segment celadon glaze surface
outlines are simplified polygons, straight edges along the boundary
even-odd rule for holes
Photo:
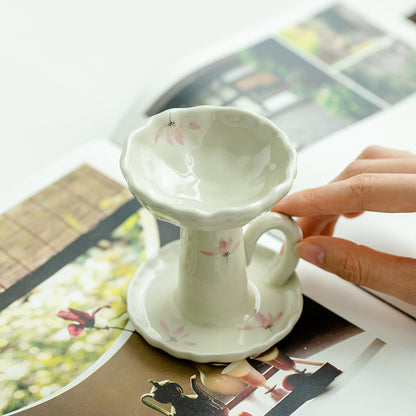
[[[179,249],[180,241],[175,241],[161,248],[159,254],[145,262],[136,272],[128,288],[127,299],[128,310],[131,321],[135,327],[150,344],[180,358],[187,359],[197,362],[231,362],[262,353],[286,336],[291,330],[300,316],[303,304],[302,296],[297,275],[294,272],[283,286],[271,285],[267,280],[270,268],[274,266],[276,255],[274,251],[258,244],[252,261],[247,269],[248,282],[250,293],[253,298],[253,308],[232,323],[220,325],[198,323],[191,319],[186,319],[181,312],[173,294],[177,290]]]
[[[246,263],[242,229],[239,227],[231,230],[211,231],[203,231],[186,228],[181,228],[181,241],[179,263],[179,274],[178,285],[176,293],[178,305],[183,315],[193,321],[203,324],[211,324],[222,325],[226,323],[231,324],[252,311],[254,307],[254,299],[249,292],[246,271]]]
[[[151,210],[156,217],[183,226],[200,229],[232,228],[246,224],[261,213],[268,210],[289,191],[296,173],[296,154],[286,135],[268,120],[246,110],[224,107],[203,106],[186,109],[174,109],[166,111],[150,118],[144,127],[135,131],[126,139],[121,160],[121,167],[130,189],[140,202]]]
[[[148,342],[178,357],[201,362],[228,362],[261,353],[287,334],[300,316],[302,308],[302,298],[297,277],[294,272],[298,259],[293,247],[301,238],[300,228],[288,217],[267,211],[290,190],[296,171],[296,154],[286,135],[267,119],[245,110],[223,107],[203,106],[193,108],[168,110],[151,118],[144,127],[132,133],[125,142],[121,158],[121,167],[130,189],[137,199],[158,218],[181,226],[181,240],[161,248],[158,254],[144,263],[137,271],[129,287],[127,300],[129,316],[136,328]],[[279,254],[256,244],[261,235],[272,229],[280,230],[285,238],[284,251]],[[242,227],[249,224],[244,232]]]

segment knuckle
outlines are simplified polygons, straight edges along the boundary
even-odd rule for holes
[[[364,173],[366,174],[359,174],[354,176],[350,178],[349,183],[349,189],[353,198],[354,198],[357,211],[364,211],[363,198],[372,193],[375,185],[376,179],[377,181],[376,175],[372,174]]]
[[[340,274],[343,278],[353,283],[365,286],[367,282],[368,278],[367,274],[363,273],[363,269],[362,264],[357,256],[350,252],[347,252],[344,257],[342,261],[341,267]]]
[[[361,194],[366,192],[371,191],[374,186],[376,179],[376,175],[367,173],[364,173],[356,175],[354,177],[350,179],[350,185],[351,189],[354,193]]]

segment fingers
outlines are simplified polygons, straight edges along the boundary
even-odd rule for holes
[[[357,159],[354,161],[338,176],[333,181],[337,181],[353,177],[354,176],[365,173],[387,173],[394,174],[403,173],[416,174],[416,158],[410,158],[396,159],[393,158],[389,159]]]
[[[329,236],[333,235],[339,216],[337,215],[320,215],[316,216],[304,217],[299,217],[297,221],[298,225],[301,227],[303,236],[305,238],[314,235],[325,235]],[[356,212],[354,213],[343,214],[343,216],[350,218],[356,217],[362,214],[362,212]]]
[[[350,178],[351,181],[342,182],[345,191],[352,191],[353,196],[355,196],[355,203],[361,206],[360,201],[361,193],[366,193],[369,199],[372,196],[367,193],[367,188],[372,186],[371,182],[374,174],[409,174],[416,175],[416,156],[410,152],[386,148],[379,146],[370,146],[363,151],[356,160],[351,163],[342,173],[331,182],[340,182]],[[289,211],[293,208],[302,212],[302,205],[309,205],[313,207],[314,202],[328,192],[335,192],[341,188],[336,186],[330,187],[325,186],[311,190],[305,193],[298,193],[283,201],[277,204],[274,210],[283,212],[289,215],[314,215],[333,214],[334,212],[326,212],[322,205],[326,205],[326,199],[321,199],[321,204],[317,204],[317,210],[312,210],[316,214],[297,214]],[[358,215],[362,210],[357,210],[356,214],[348,210],[337,209],[337,214],[348,214],[345,216],[352,217]],[[383,192],[382,186],[386,178],[380,178],[379,185],[380,192]],[[387,188],[384,190],[385,195],[391,190]],[[399,208],[390,208],[389,213]],[[396,197],[393,193],[387,199]],[[395,180],[400,182],[400,177],[396,177]],[[376,211],[383,211],[381,207]],[[337,197],[334,193],[332,198]],[[409,198],[413,197],[411,192]],[[392,182],[390,186],[395,186]],[[328,198],[332,197],[329,193]],[[416,183],[416,176],[414,180]],[[353,192],[356,190],[360,192]]]
[[[394,296],[416,306],[416,260],[405,257],[399,257],[373,250],[367,247],[355,244],[349,241],[325,236],[313,236],[305,239],[296,246],[297,255],[323,269],[336,274],[344,279],[356,284],[380,291]]]
[[[304,240],[296,246],[299,257],[308,261],[351,282],[390,294],[416,306],[416,259],[392,256],[345,240],[330,237],[340,215],[352,218],[365,211],[386,212],[416,212],[416,156],[408,152],[372,146],[363,151],[361,155],[353,162],[333,181],[327,185],[298,192],[282,199],[272,210],[299,217],[298,222],[303,231]]]
[[[375,145],[368,147],[359,155],[357,159],[374,159],[379,158],[377,159],[388,158],[395,158],[399,159],[404,158],[416,158],[416,155],[413,154],[407,151],[398,150]]]
[[[347,218],[354,218],[362,214],[364,212],[353,212],[349,213],[344,213],[343,216],[345,216]]]
[[[416,174],[360,174],[347,179],[335,182],[316,188],[301,191],[283,198],[272,210],[294,216],[338,215],[348,213],[356,213],[364,211],[385,212],[416,212]]]
[[[319,216],[303,217],[298,218],[297,223],[301,227],[302,231],[303,237],[304,238],[314,235],[332,235],[334,231],[335,226],[339,217],[338,215],[317,215]]]

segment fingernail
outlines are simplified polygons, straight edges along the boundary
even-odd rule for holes
[[[324,250],[319,246],[307,243],[301,243],[296,244],[295,249],[298,256],[303,259],[319,267],[323,267],[324,257]]]

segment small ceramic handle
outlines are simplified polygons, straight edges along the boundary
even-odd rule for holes
[[[270,275],[270,282],[274,285],[284,285],[293,272],[297,264],[299,259],[294,249],[294,245],[302,239],[302,233],[300,228],[290,217],[272,212],[268,212],[261,215],[254,220],[248,227],[244,235],[245,249],[247,265],[249,265],[257,242],[261,235],[270,230],[275,229],[280,230],[285,235],[285,243],[283,251],[277,264],[272,271]]]

